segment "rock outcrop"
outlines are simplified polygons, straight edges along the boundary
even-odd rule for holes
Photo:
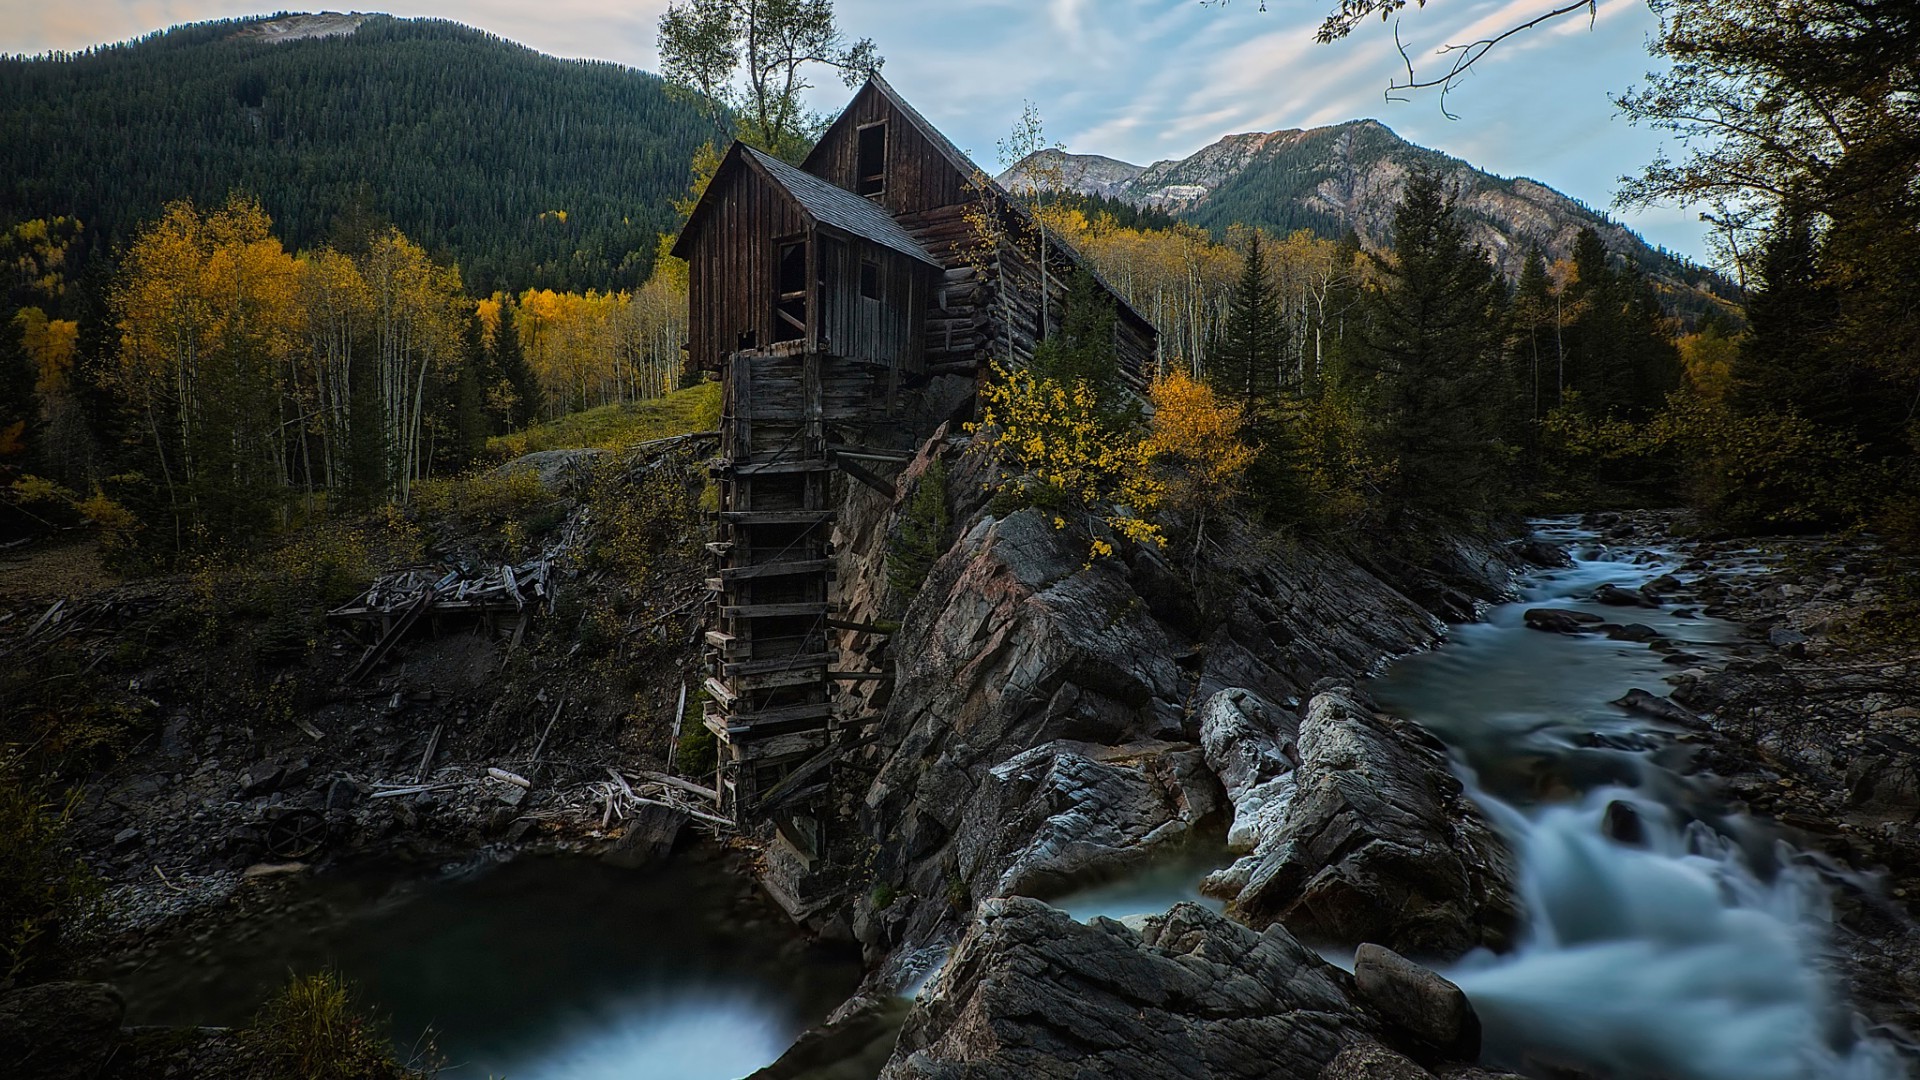
[[[1098,1077],[1192,1079],[1273,1077],[1432,1080],[1431,1068],[1466,1067],[1366,1004],[1352,977],[1327,963],[1277,925],[1257,932],[1190,903],[1132,926],[1102,918],[1085,925],[1035,900],[1012,898],[987,901],[937,984],[909,1016],[883,1076],[886,1080],[1041,1080]],[[1430,1029],[1460,1018],[1431,1018],[1412,1013],[1409,1018]],[[1406,964],[1441,985],[1444,979]]]
[[[1504,947],[1516,929],[1519,917],[1510,854],[1466,796],[1450,769],[1444,747],[1417,726],[1377,714],[1349,688],[1340,687],[1315,695],[1297,729],[1299,764],[1293,775],[1294,791],[1277,814],[1263,808],[1252,854],[1208,882],[1210,891],[1231,896],[1230,911],[1255,927],[1280,922],[1303,937],[1345,944],[1375,942],[1413,956],[1452,959],[1477,946]]]
[[[116,1043],[125,1009],[124,999],[111,985],[54,981],[0,994],[0,1059],[10,1080],[70,1080],[96,1076]]]
[[[1353,1002],[1348,977],[1276,927],[1259,934],[1194,905],[1179,905],[1163,917],[1148,919],[1140,933],[1107,919],[1088,926],[1036,901],[1014,898],[984,903],[935,991],[909,1018],[883,1077],[892,1080],[968,1077],[974,1080],[1110,1077],[1167,1078],[1314,1076],[1349,1044],[1374,1038],[1376,1027]]]
[[[1225,689],[1241,688],[1290,712],[1322,677],[1353,677],[1388,656],[1428,646],[1445,630],[1436,610],[1458,617],[1500,594],[1516,557],[1499,538],[1440,545],[1419,565],[1385,558],[1369,563],[1312,542],[1283,540],[1231,522],[1217,524],[1205,553],[1177,567],[1153,547],[1124,545],[1124,554],[1090,559],[1088,535],[1035,508],[995,513],[991,462],[943,428],[899,477],[891,503],[865,488],[849,490],[836,531],[840,602],[848,623],[899,621],[893,633],[843,636],[843,666],[891,674],[856,686],[853,710],[876,718],[877,742],[848,764],[868,776],[852,807],[874,853],[870,886],[889,902],[855,898],[854,927],[872,957],[956,938],[972,905],[995,895],[1057,895],[1087,878],[1109,875],[1208,830],[1221,797],[1205,766],[1197,704]],[[955,539],[912,597],[898,595],[887,571],[888,536],[939,461]]]

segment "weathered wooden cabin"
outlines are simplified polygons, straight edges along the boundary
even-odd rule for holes
[[[1023,364],[1062,312],[1077,255],[1059,243],[1040,244],[1028,212],[876,76],[869,81],[799,169],[737,143],[730,148],[672,251],[689,262],[690,362],[723,382],[722,452],[713,467],[721,491],[712,550],[720,567],[710,584],[706,723],[722,745],[716,788],[736,816],[767,812],[803,850],[812,819],[802,811],[825,789],[825,760],[840,723],[833,700],[835,683],[871,674],[836,671],[838,633],[870,631],[838,620],[830,602],[834,562],[829,543],[841,477],[893,495],[885,470],[911,460],[913,446],[926,437],[903,402],[936,380],[974,380],[991,359]],[[1157,356],[1153,326],[1116,295],[1116,349],[1130,381],[1144,386]]]

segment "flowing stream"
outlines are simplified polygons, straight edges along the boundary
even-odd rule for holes
[[[1862,1034],[1853,1013],[1835,996],[1827,946],[1833,871],[1774,837],[1763,823],[1724,811],[1704,784],[1681,774],[1686,748],[1655,720],[1609,704],[1635,687],[1662,694],[1665,677],[1682,668],[1645,644],[1593,635],[1566,636],[1527,629],[1522,615],[1531,606],[1581,610],[1615,623],[1645,623],[1687,655],[1723,657],[1739,638],[1738,627],[1669,605],[1656,609],[1605,607],[1589,599],[1602,583],[1632,588],[1677,569],[1679,558],[1658,549],[1609,550],[1597,536],[1564,521],[1535,522],[1537,536],[1567,546],[1575,565],[1529,575],[1521,584],[1521,600],[1490,609],[1483,622],[1455,627],[1443,647],[1395,661],[1366,687],[1387,710],[1420,723],[1448,743],[1471,793],[1514,848],[1529,929],[1519,947],[1508,955],[1475,954],[1445,973],[1468,993],[1484,1023],[1488,1063],[1534,1072],[1561,1066],[1599,1070],[1615,1080],[1897,1080],[1910,1074],[1890,1044]],[[1197,879],[1160,872],[1056,902],[1078,916],[1139,914],[1197,897]],[[1636,810],[1643,839],[1636,845],[1609,840],[1604,824],[1615,801]]]
[[[1661,610],[1606,608],[1587,599],[1605,582],[1631,589],[1676,568],[1677,559],[1657,549],[1611,553],[1595,536],[1561,522],[1542,522],[1538,534],[1567,546],[1575,566],[1530,576],[1520,602],[1494,608],[1483,623],[1458,627],[1444,647],[1394,663],[1370,688],[1385,708],[1419,722],[1448,743],[1477,800],[1516,850],[1529,929],[1519,948],[1507,956],[1472,955],[1448,973],[1470,996],[1485,1025],[1489,1058],[1510,1067],[1567,1064],[1599,1068],[1616,1076],[1674,1080],[1890,1080],[1908,1075],[1891,1046],[1859,1035],[1851,1011],[1834,997],[1828,961],[1830,871],[1819,861],[1791,849],[1759,822],[1721,810],[1704,784],[1674,772],[1685,746],[1658,737],[1659,722],[1608,704],[1636,686],[1659,694],[1674,667],[1642,643],[1529,631],[1522,612],[1537,605],[1588,611],[1614,622],[1647,624],[1691,654],[1713,657],[1738,638],[1732,624]],[[1640,843],[1609,840],[1604,819],[1615,801],[1632,806],[1640,824]]]
[[[452,1080],[734,1080],[770,1063],[852,992],[862,974],[857,955],[807,946],[784,915],[744,891],[743,878],[711,860],[684,854],[661,866],[630,872],[580,858],[527,858],[428,881],[405,873],[327,875],[295,883],[289,905],[200,941],[176,943],[136,971],[117,976],[135,1024],[241,1024],[292,973],[333,967],[358,984],[363,1001],[391,1018],[395,1040],[403,1049],[429,1027]]]

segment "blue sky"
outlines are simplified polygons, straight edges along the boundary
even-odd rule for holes
[[[1608,96],[1639,81],[1652,62],[1644,47],[1657,25],[1644,0],[1601,0],[1595,22],[1572,16],[1511,39],[1489,56],[1448,101],[1458,120],[1446,120],[1430,93],[1399,104],[1382,100],[1388,78],[1401,70],[1389,27],[1370,23],[1345,42],[1316,46],[1311,35],[1332,0],[1251,0],[1212,6],[1181,0],[837,0],[840,23],[850,34],[874,37],[886,57],[888,79],[982,164],[994,166],[994,148],[1028,99],[1040,107],[1050,135],[1075,152],[1099,153],[1139,163],[1187,155],[1226,134],[1321,125],[1361,117],[1377,118],[1405,137],[1504,175],[1528,175],[1602,209],[1609,207],[1619,177],[1642,166],[1662,144],[1658,135],[1617,119]],[[599,58],[656,70],[655,23],[667,0],[392,0],[379,11],[456,19],[556,55]],[[233,0],[0,0],[0,51],[29,53],[120,40],[174,23],[260,13],[275,5]],[[1551,0],[1431,0],[1428,8],[1407,13],[1400,32],[1417,60],[1440,45],[1475,38],[1556,6]],[[1695,257],[1704,257],[1703,230],[1692,210],[1662,208],[1620,216],[1654,242]],[[813,95],[822,110],[836,109],[847,94],[835,80]]]

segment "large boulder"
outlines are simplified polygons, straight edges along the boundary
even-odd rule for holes
[[[1392,1024],[1448,1057],[1470,1061],[1478,1058],[1481,1044],[1481,1023],[1462,989],[1438,974],[1380,946],[1366,942],[1356,950],[1353,974],[1359,995]]]
[[[1054,742],[1026,751],[988,770],[957,831],[953,847],[954,871],[973,897],[1017,895],[1052,897],[1071,890],[1075,885],[1116,875],[1171,845],[1185,842],[1196,828],[1215,816],[1224,802],[1199,750],[1186,743],[1143,743],[1111,748],[1088,743]]]
[[[636,869],[668,858],[691,819],[685,812],[672,807],[654,803],[641,803],[635,810],[624,832],[602,856],[605,861],[625,869]]]
[[[1373,713],[1351,689],[1340,687],[1315,695],[1299,728],[1295,791],[1265,837],[1232,898],[1231,911],[1254,927],[1280,922],[1302,937],[1350,945],[1370,941],[1422,958],[1453,959],[1478,946],[1508,946],[1520,920],[1511,855],[1465,794],[1442,745],[1415,725]]]
[[[1276,926],[1259,933],[1189,903],[1146,921],[1140,933],[1109,919],[1084,925],[1037,901],[1014,898],[986,902],[936,985],[910,1015],[883,1076],[887,1080],[1082,1080],[1093,1077],[1194,1079],[1316,1076],[1348,1046],[1377,1041],[1377,1023],[1354,1001],[1350,979]]]
[[[0,1061],[9,1080],[78,1080],[95,1076],[114,1047],[125,1010],[124,1000],[115,988],[106,984],[54,981],[0,994]]]
[[[1249,689],[1231,688],[1211,696],[1199,710],[1200,736],[1207,763],[1219,778],[1234,811],[1227,838],[1230,850],[1242,853],[1256,852],[1263,838],[1278,839],[1278,822],[1296,788],[1294,773],[1300,759],[1296,744],[1297,726],[1290,715]]]

